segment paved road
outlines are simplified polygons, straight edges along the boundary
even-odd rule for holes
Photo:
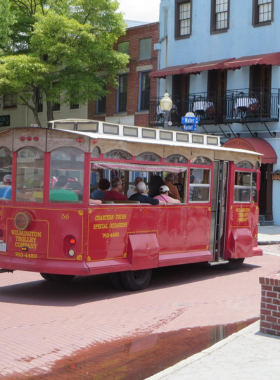
[[[158,334],[198,326],[205,326],[230,323],[258,317],[260,309],[260,290],[259,277],[280,270],[279,248],[275,246],[274,251],[264,256],[248,259],[238,272],[226,272],[221,267],[181,266],[161,269],[155,271],[149,288],[144,291],[136,293],[113,290],[107,276],[95,276],[75,279],[70,285],[57,287],[42,280],[39,274],[24,272],[5,273],[0,275],[0,335],[1,339],[0,352],[0,379],[24,379],[28,373],[48,373],[58,360],[67,356],[72,357],[77,351],[97,343],[105,343],[129,337],[140,337],[154,333]],[[264,251],[274,249],[263,246]]]

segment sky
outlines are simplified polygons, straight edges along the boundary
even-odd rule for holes
[[[124,13],[124,19],[127,20],[139,21],[150,22],[155,22],[159,21],[159,8],[160,0],[118,0],[120,5],[119,10]]]

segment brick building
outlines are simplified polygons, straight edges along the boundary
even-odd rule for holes
[[[126,70],[118,75],[119,88],[107,88],[111,91],[107,96],[97,101],[88,102],[88,119],[92,119],[131,125],[145,126],[149,126],[149,104],[150,98],[155,98],[157,95],[157,78],[149,78],[149,73],[157,70],[157,51],[154,50],[154,44],[158,43],[159,35],[159,23],[152,23],[127,28],[125,35],[120,37],[115,47],[115,49],[121,52],[126,53],[130,56],[130,60]]]

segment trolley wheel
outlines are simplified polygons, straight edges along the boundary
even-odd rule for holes
[[[41,273],[39,274],[43,277],[42,278],[48,281],[52,281],[51,274],[45,273]]]
[[[125,289],[121,278],[121,273],[117,272],[115,273],[111,273],[110,275],[110,279],[111,283],[113,286],[115,288],[119,290],[123,290]]]
[[[152,273],[152,269],[145,269],[145,270],[120,272],[122,283],[125,289],[135,291],[141,290],[145,288],[146,288],[150,281]]]
[[[64,275],[56,274],[40,273],[42,277],[46,280],[61,284],[67,283],[73,280],[75,276],[76,275]]]
[[[230,270],[234,270],[239,269],[242,265],[244,261],[244,258],[241,258],[237,259],[229,259],[229,263],[228,263],[224,265],[225,269]]]

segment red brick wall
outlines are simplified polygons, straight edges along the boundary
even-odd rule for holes
[[[260,331],[263,333],[280,336],[280,273],[265,277],[260,277],[259,282],[260,280],[262,290],[261,299],[261,310],[260,327]]]
[[[127,66],[129,70],[128,75],[127,108],[127,115],[131,115],[135,115],[135,121],[135,125],[142,126],[149,126],[149,115],[145,114],[137,115],[134,114],[138,112],[140,73],[137,69],[138,66],[152,65],[152,71],[157,71],[157,51],[153,51],[154,44],[158,42],[159,36],[159,23],[152,23],[150,24],[129,28],[128,28],[125,35],[119,38],[118,42],[129,42],[129,50],[130,60]],[[117,106],[117,89],[109,88],[110,92],[106,98],[106,116],[112,116],[116,114]],[[140,46],[140,39],[144,38],[152,38],[152,51],[150,59],[143,60],[139,60]],[[151,78],[150,83],[150,98],[155,98],[157,95],[157,82],[156,78]],[[95,102],[89,102],[88,109],[88,119],[96,119],[95,112]],[[117,49],[117,43],[114,48]]]

